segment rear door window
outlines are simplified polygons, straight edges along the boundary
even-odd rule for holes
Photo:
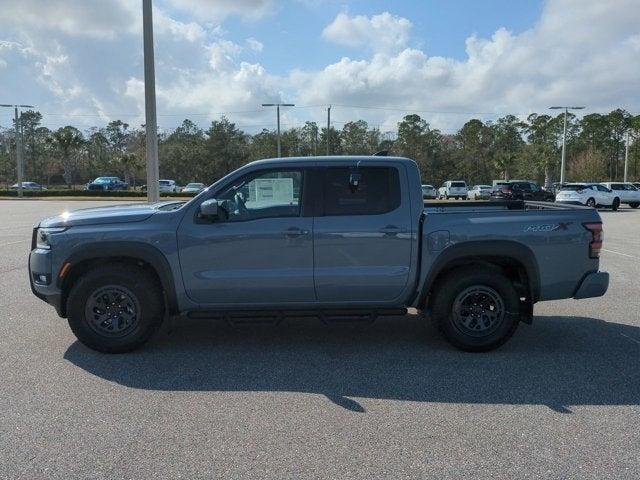
[[[356,215],[374,215],[388,213],[400,207],[400,182],[398,170],[393,167],[362,167],[358,168],[338,167],[330,167],[325,169],[323,188],[323,211],[325,216]]]

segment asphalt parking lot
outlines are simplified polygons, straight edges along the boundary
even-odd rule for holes
[[[602,211],[606,238],[600,267],[611,274],[610,290],[604,298],[538,303],[533,326],[522,324],[513,339],[495,353],[469,354],[454,350],[416,316],[386,319],[373,324],[326,327],[316,320],[290,321],[278,327],[233,327],[209,321],[186,321],[169,334],[166,329],[145,349],[128,355],[99,355],[76,342],[66,323],[51,308],[33,296],[28,286],[27,261],[31,228],[43,216],[108,202],[0,201],[0,479],[215,478],[593,478],[640,479],[640,210]]]

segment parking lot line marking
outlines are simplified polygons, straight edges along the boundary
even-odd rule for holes
[[[15,244],[23,243],[31,240],[27,239],[23,239],[23,240],[12,242],[1,244],[0,243],[0,247],[5,246],[7,246]]]
[[[640,340],[638,340],[627,335],[621,333],[620,335],[627,338],[640,345]]]
[[[615,251],[606,249],[603,248],[602,250],[607,252],[616,254],[627,257],[632,258],[640,259],[640,257],[628,254]]]

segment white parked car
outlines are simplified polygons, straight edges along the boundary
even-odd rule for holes
[[[204,190],[206,186],[202,183],[188,183],[181,191],[181,192],[186,193],[198,193]]]
[[[421,186],[422,190],[423,199],[436,199],[438,195],[438,193],[435,187],[431,185],[426,184]]]
[[[467,198],[471,200],[485,200],[490,198],[490,194],[493,186],[487,185],[475,185],[468,191]]]
[[[614,194],[619,196],[621,204],[628,204],[632,208],[638,208],[640,205],[640,190],[630,182],[604,182],[601,184],[612,190]]]
[[[177,188],[175,180],[159,180],[159,192],[162,193],[173,193],[177,192]]]
[[[440,199],[447,199],[451,198],[460,199],[466,199],[468,191],[465,181],[447,181],[440,187],[438,191]]]
[[[592,183],[569,183],[563,185],[556,195],[556,202],[561,203],[575,204],[593,207],[605,207],[613,210],[617,210],[620,204],[620,197],[611,190],[603,185]]]

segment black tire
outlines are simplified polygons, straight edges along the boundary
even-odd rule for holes
[[[640,205],[640,203],[636,202],[633,202],[629,204],[630,207],[634,209],[638,208]]]
[[[511,281],[498,270],[485,268],[461,267],[450,272],[440,283],[432,296],[430,303],[432,319],[438,329],[450,344],[462,350],[472,352],[482,352],[492,350],[504,344],[515,332],[520,320],[520,299]],[[466,309],[478,309],[477,313],[466,313],[468,325],[464,325],[460,313]],[[467,307],[461,305],[468,300],[477,299],[479,305],[466,303]],[[489,301],[481,300],[484,293],[488,296]],[[495,315],[494,322],[489,319],[490,315]],[[494,306],[493,310],[482,306],[489,307]]]
[[[107,353],[121,353],[135,350],[148,341],[161,325],[164,314],[164,300],[161,287],[156,278],[148,272],[136,266],[118,264],[92,269],[80,277],[73,286],[69,294],[67,305],[68,321],[71,329],[80,342],[92,349]],[[94,312],[93,319],[89,312]]]
[[[619,209],[620,205],[620,200],[619,198],[615,198],[613,202],[611,207],[612,211],[616,211]]]
[[[596,203],[594,198],[589,198],[586,203],[586,206],[594,208],[596,207]]]

